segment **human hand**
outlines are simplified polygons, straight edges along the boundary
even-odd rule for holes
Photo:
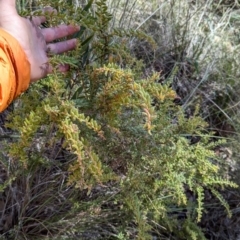
[[[43,16],[33,17],[31,19],[27,19],[19,16],[16,10],[15,3],[16,5],[16,0],[0,0],[0,28],[6,31],[16,38],[23,49],[30,63],[31,67],[31,80],[32,82],[42,78],[53,71],[48,59],[47,53],[60,54],[73,49],[76,47],[77,41],[76,39],[72,39],[68,40],[62,42],[52,43],[51,42],[57,39],[71,35],[76,32],[79,31],[79,27],[68,25],[60,25],[56,27],[52,28],[48,28],[40,29],[39,26],[46,21],[46,17]],[[62,66],[58,69],[63,72],[67,70],[66,66]]]

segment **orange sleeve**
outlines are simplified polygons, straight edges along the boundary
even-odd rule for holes
[[[7,108],[10,103],[18,96],[28,88],[30,80],[30,64],[27,59],[26,55],[18,42],[15,38],[4,30],[0,29],[0,112]]]

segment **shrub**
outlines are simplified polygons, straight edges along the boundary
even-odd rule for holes
[[[91,1],[78,7],[69,1],[51,1],[51,6],[58,9],[59,14],[49,16],[48,27],[64,22],[81,24],[81,30],[75,35],[79,40],[79,45],[76,51],[60,56],[52,56],[51,60],[52,64],[66,63],[71,66],[71,71],[64,75],[56,72],[47,78],[31,86],[29,90],[15,102],[6,125],[9,131],[2,156],[1,163],[5,178],[2,182],[3,207],[1,220],[3,226],[1,230],[2,236],[11,239],[28,239],[34,237],[54,239],[72,239],[76,238],[97,239],[150,239],[154,236],[161,237],[167,234],[180,239],[204,239],[203,231],[196,226],[203,215],[205,191],[209,191],[223,204],[230,217],[231,211],[218,189],[226,187],[236,187],[236,185],[220,175],[217,157],[214,150],[222,141],[212,141],[212,133],[206,131],[207,124],[199,115],[199,106],[195,107],[194,113],[187,118],[183,109],[175,104],[174,100],[177,96],[171,86],[175,75],[175,71],[168,75],[163,83],[159,83],[160,74],[155,72],[147,76],[143,75],[144,63],[131,55],[128,43],[132,38],[143,39],[154,48],[156,46],[153,40],[140,31],[111,28],[112,15],[108,11],[105,0]],[[48,5],[49,1],[41,0],[38,4]]]

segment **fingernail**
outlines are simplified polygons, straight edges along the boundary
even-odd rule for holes
[[[80,26],[72,25],[71,26],[77,31],[81,30],[80,29]]]

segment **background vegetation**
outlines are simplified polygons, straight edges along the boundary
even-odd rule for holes
[[[79,46],[75,51],[61,56],[51,56],[51,64],[68,63],[72,70],[66,75],[55,73],[33,85],[1,115],[1,160],[0,231],[2,239],[205,239],[239,239],[238,220],[239,189],[238,185],[239,100],[238,96],[239,58],[238,48],[239,42],[239,1],[210,0],[206,1],[153,0],[146,3],[139,0],[53,1],[21,1],[17,2],[20,15],[41,14],[42,7],[50,5],[58,10],[58,15],[48,15],[48,21],[42,27],[66,23],[81,25],[81,30],[75,35],[79,40]]]

